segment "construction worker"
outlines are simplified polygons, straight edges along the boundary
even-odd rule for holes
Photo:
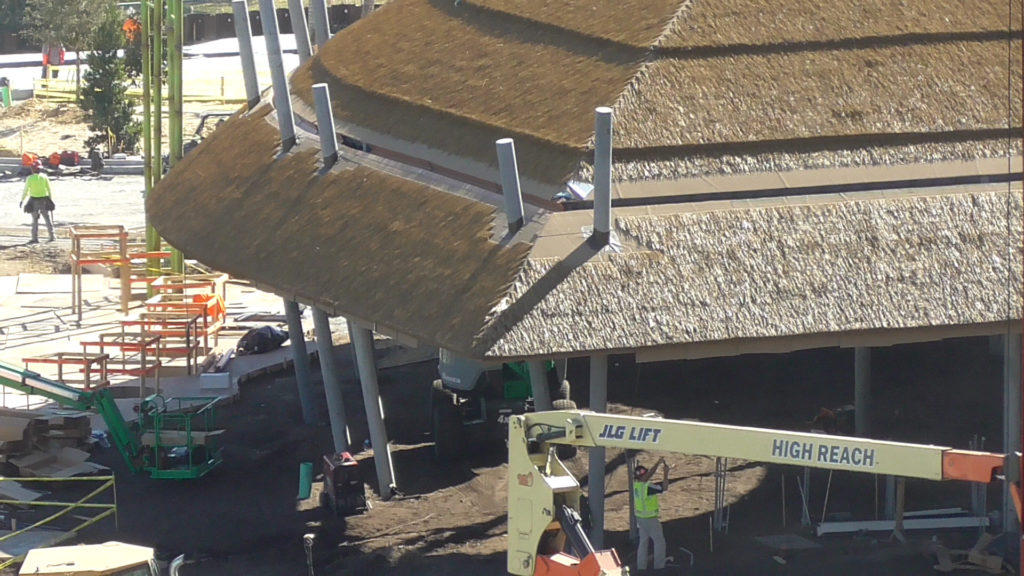
[[[660,458],[650,470],[638,463],[634,469],[633,491],[635,512],[639,533],[639,540],[637,558],[638,571],[647,569],[647,558],[649,541],[653,541],[654,569],[659,570],[664,568],[666,564],[666,544],[661,523],[659,517],[659,494],[667,490],[669,467],[664,458]],[[659,466],[663,467],[663,478],[660,484],[652,484],[650,480],[658,470]]]
[[[40,213],[43,215],[51,242],[55,240],[52,222],[51,213],[55,208],[51,195],[51,189],[48,177],[42,170],[42,163],[37,159],[32,165],[32,173],[26,180],[22,198],[19,207],[24,206],[24,211],[32,215],[32,235],[30,244],[38,243],[38,228]],[[27,196],[28,202],[24,202]]]

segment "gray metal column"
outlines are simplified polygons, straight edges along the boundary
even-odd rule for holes
[[[336,130],[334,122],[328,85],[324,83],[312,84],[316,111],[317,125],[325,169],[330,168],[338,159],[338,148]]]
[[[532,360],[528,362],[528,367],[535,407],[537,412],[553,410],[553,406],[547,381],[547,375],[543,361]]]
[[[514,142],[511,138],[503,138],[496,141],[497,152],[504,204],[510,233],[515,233],[524,225],[524,211],[515,151]]]
[[[589,456],[588,488],[592,527],[590,537],[591,541],[596,549],[603,549],[604,528],[605,486],[605,471],[606,451],[605,447],[593,447],[588,449]],[[603,354],[596,354],[590,357],[590,410],[602,413],[607,411],[608,356]]]
[[[314,394],[310,377],[309,359],[298,304],[295,300],[284,299],[284,304],[293,359],[294,370],[304,423],[308,425],[313,425],[317,423],[315,408],[313,402]]]
[[[238,43],[248,107],[251,111],[260,101],[259,88],[252,46],[251,24],[246,0],[232,0],[236,36]]]
[[[375,467],[378,479],[378,494],[384,501],[391,497],[396,486],[390,449],[385,427],[383,409],[378,388],[372,331],[355,325],[355,330],[350,334],[356,354],[370,438],[374,452]]]
[[[330,33],[329,18],[326,0],[311,0],[310,18],[311,18],[315,42],[318,49],[322,48],[326,42],[330,39]]]
[[[607,107],[598,107],[595,113],[595,142],[593,183],[594,187],[594,229],[591,238],[592,243],[597,246],[607,245],[610,239],[611,221],[611,178],[612,156],[612,109]]]
[[[349,336],[350,344],[349,348],[354,375],[353,375],[358,384],[360,381],[358,356],[356,350],[354,335],[358,328],[351,320],[346,319],[347,331]]]
[[[363,0],[362,2],[361,13],[360,18],[364,18],[368,16],[373,12],[375,5],[375,0]]]
[[[309,29],[306,18],[303,0],[288,0],[289,14],[296,43],[300,64],[304,63],[311,58],[312,52],[309,35]]]
[[[855,382],[855,435],[863,437],[870,437],[871,407],[871,365],[870,348],[858,346],[855,350],[854,368]]]
[[[1003,449],[1008,455],[1021,450],[1021,408],[1022,354],[1022,341],[1021,334],[1012,334],[1004,337],[1004,362],[1003,379],[1004,383],[1003,420]],[[1003,531],[1018,533],[1020,529],[1016,516],[1016,512],[1010,492],[1011,486],[1009,482],[1003,482],[1003,508],[1002,515],[1004,519],[1003,526]]]
[[[266,45],[273,86],[274,103],[281,135],[282,151],[287,151],[295,144],[296,138],[294,118],[290,97],[290,92],[284,67],[274,0],[259,0],[261,19]]]
[[[316,339],[331,429],[331,433],[335,452],[341,452],[348,451],[351,441],[348,428],[342,392],[341,380],[338,376],[333,354],[334,348],[328,314],[319,308],[313,308],[313,316]]]

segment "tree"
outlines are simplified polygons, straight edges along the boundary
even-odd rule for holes
[[[97,29],[108,15],[111,7],[117,8],[114,0],[27,0],[22,21],[24,26],[23,36],[30,40],[43,44],[61,43],[67,50],[71,50],[82,56],[88,49]],[[81,58],[76,58],[76,93],[81,91]]]
[[[12,34],[20,32],[22,28],[22,21],[25,8],[25,0],[0,0],[0,33],[8,33]]]
[[[91,42],[92,50],[88,57],[88,69],[84,76],[85,85],[82,89],[81,106],[88,116],[94,134],[85,143],[87,149],[106,142],[109,153],[120,150],[132,153],[137,149],[142,129],[140,122],[133,119],[134,102],[127,96],[128,77],[123,61],[117,53],[125,44],[121,13],[115,4],[110,4],[105,11],[103,19],[97,29]]]

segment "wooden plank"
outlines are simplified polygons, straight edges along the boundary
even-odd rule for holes
[[[984,527],[989,526],[989,520],[986,516],[976,517],[924,518],[904,518],[903,523],[903,530]],[[874,521],[824,522],[819,524],[817,528],[817,536],[833,533],[846,533],[864,531],[892,531],[895,526],[895,520],[880,520]]]

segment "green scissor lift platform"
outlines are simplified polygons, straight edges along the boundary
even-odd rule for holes
[[[223,431],[215,428],[215,406],[221,397],[197,397],[165,399],[158,395],[149,396],[140,405],[138,421],[130,424],[125,420],[117,406],[109,388],[85,391],[68,386],[35,373],[0,363],[0,385],[26,393],[50,399],[64,407],[79,410],[95,410],[103,418],[115,446],[133,473],[144,471],[153,478],[172,479],[200,478],[222,462],[218,438]]]

